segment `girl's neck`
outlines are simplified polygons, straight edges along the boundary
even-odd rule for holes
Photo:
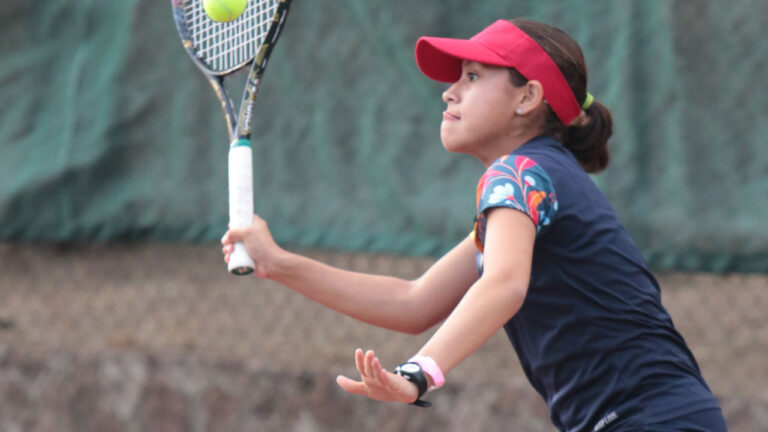
[[[489,166],[500,157],[510,154],[518,148],[528,142],[541,135],[537,130],[536,132],[530,132],[513,137],[511,137],[496,145],[490,145],[482,149],[481,153],[473,155],[478,159],[487,167]]]

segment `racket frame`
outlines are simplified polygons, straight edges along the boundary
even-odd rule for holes
[[[172,0],[173,16],[182,44],[193,62],[203,73],[219,100],[226,123],[230,143],[228,179],[230,191],[230,228],[243,228],[249,224],[250,220],[243,227],[244,221],[236,221],[233,206],[250,204],[250,213],[253,213],[251,130],[253,107],[272,51],[283,29],[292,0],[279,0],[272,18],[272,22],[256,55],[252,58],[222,71],[211,70],[199,57],[187,25],[184,7],[188,2],[201,0]],[[235,116],[235,108],[231,97],[224,86],[224,78],[244,69],[251,64],[246,81],[237,118]],[[250,274],[254,268],[254,263],[247,253],[243,244],[238,242],[234,246],[228,266],[230,273],[237,275]],[[246,185],[250,191],[240,192],[238,196],[234,196],[233,189],[237,189],[235,174],[246,175],[250,185]]]

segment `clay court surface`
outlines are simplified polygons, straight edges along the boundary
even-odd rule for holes
[[[31,364],[52,376],[57,371],[50,358],[70,359],[59,373],[80,373],[82,366],[128,358],[149,358],[158,363],[174,364],[189,374],[208,374],[225,367],[251,380],[240,389],[255,399],[261,390],[255,376],[278,374],[284,378],[269,385],[297,388],[297,392],[271,398],[272,409],[257,401],[243,410],[250,419],[236,420],[240,407],[229,413],[229,430],[245,430],[261,423],[261,430],[322,430],[367,429],[359,407],[372,407],[373,415],[386,419],[375,430],[427,430],[430,424],[441,430],[554,430],[547,424],[545,408],[524,379],[511,347],[500,331],[483,348],[449,374],[446,390],[431,395],[439,421],[403,420],[413,407],[379,407],[343,394],[332,381],[337,374],[354,374],[352,351],[357,347],[375,349],[388,369],[420,348],[432,332],[418,336],[400,335],[361,324],[312,303],[281,286],[252,277],[234,277],[227,274],[217,245],[139,244],[27,246],[0,244],[0,366],[0,398],[7,407],[0,409],[0,432],[19,430],[46,430],[45,423],[34,417],[50,406],[72,406],[70,402],[42,398],[30,388],[41,384],[43,374],[22,372]],[[701,364],[702,372],[721,401],[732,432],[768,430],[768,277],[761,275],[660,274],[664,303]],[[415,278],[431,264],[431,259],[306,251],[326,263],[349,269]],[[139,389],[138,402],[106,417],[121,430],[141,430],[133,417],[151,411],[153,392]],[[214,430],[212,418],[226,408],[211,408],[204,420],[189,420],[189,430]],[[281,404],[290,404],[303,414],[282,423],[273,415]],[[311,388],[312,400],[301,394],[301,387]],[[194,400],[194,389],[181,392]],[[151,385],[153,380],[143,377],[143,385]],[[18,406],[16,412],[7,408],[11,402]],[[158,430],[186,430],[170,428],[146,428]],[[190,363],[204,366],[189,370]],[[102,389],[97,384],[83,389]]]

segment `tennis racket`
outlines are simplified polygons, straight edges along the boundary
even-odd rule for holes
[[[211,20],[203,10],[202,0],[172,0],[174,20],[183,45],[195,64],[205,75],[220,101],[227,125],[230,145],[228,159],[229,207],[230,228],[241,228],[249,226],[253,217],[253,176],[251,138],[251,120],[253,107],[269,57],[282,31],[290,5],[291,0],[249,0],[244,13],[232,22],[221,23]],[[224,79],[250,65],[251,69],[247,77],[239,114],[235,118],[235,106],[224,85]],[[236,275],[245,275],[253,272],[254,264],[242,243],[236,243],[230,257],[227,270]]]

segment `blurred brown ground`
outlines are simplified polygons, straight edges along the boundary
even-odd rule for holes
[[[388,369],[416,351],[435,329],[418,336],[402,335],[365,325],[315,304],[277,284],[252,277],[237,278],[227,274],[217,245],[134,244],[29,246],[0,244],[0,347],[14,352],[13,358],[36,358],[39,364],[54,353],[73,353],[81,358],[126,354],[170,358],[198,359],[208,365],[233,364],[250,371],[283,371],[293,378],[309,372],[328,379],[324,387],[342,401],[352,397],[338,393],[331,380],[338,374],[354,374],[352,353],[356,347],[374,348]],[[768,275],[663,274],[659,276],[665,305],[698,359],[704,375],[721,402],[731,431],[768,430]],[[509,404],[517,404],[538,421],[512,430],[548,430],[544,405],[525,381],[513,350],[501,331],[447,377],[458,400],[463,392],[482,391],[483,386],[505,386]],[[432,259],[304,251],[308,255],[342,268],[411,278],[419,275],[432,263]],[[4,432],[2,413],[0,409],[0,432]],[[431,397],[439,404],[439,391]]]

